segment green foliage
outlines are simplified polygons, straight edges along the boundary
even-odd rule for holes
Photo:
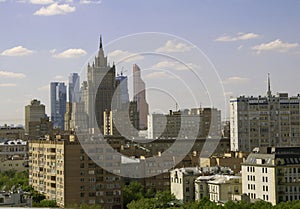
[[[137,200],[144,198],[144,190],[143,186],[139,183],[135,181],[133,182],[132,182],[128,185],[123,188],[123,202],[124,206],[125,206],[132,201]]]
[[[103,208],[98,205],[97,204],[89,205],[85,203],[83,204],[82,204],[78,207],[81,209],[101,209]]]
[[[39,203],[46,198],[45,195],[41,194],[34,190],[31,192],[31,194],[33,203],[37,203],[38,204]]]
[[[8,170],[10,171],[5,171],[0,173],[0,187],[1,189],[4,185],[6,187],[6,191],[10,190],[14,185],[15,187],[16,188],[20,187],[23,189],[28,187],[29,185],[29,177],[28,172],[17,172],[14,170]]]
[[[130,209],[146,209],[165,208],[172,208],[170,203],[176,200],[174,195],[169,192],[171,191],[164,191],[162,192],[157,192],[157,194],[152,198],[140,198],[142,199],[132,201],[131,203],[127,204],[127,208]]]
[[[54,200],[48,200],[44,199],[39,202],[33,202],[32,206],[35,207],[40,207],[53,208],[57,207],[56,201]]]

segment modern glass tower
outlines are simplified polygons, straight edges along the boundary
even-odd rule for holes
[[[61,82],[51,82],[50,86],[51,108],[51,120],[53,123],[53,127],[55,128],[59,128],[62,130],[64,130],[64,117],[66,110],[66,99],[67,101],[66,94],[66,87],[65,83]]]
[[[80,89],[80,75],[79,77],[78,73],[71,73],[69,77],[69,83],[68,94],[68,98],[70,103],[79,102],[80,102],[81,98]]]
[[[144,130],[147,129],[147,118],[149,110],[148,104],[146,100],[146,96],[145,83],[142,79],[141,76],[141,70],[138,65],[134,64],[133,67],[133,85],[134,101],[137,102],[137,110],[139,113],[139,128],[140,130]]]

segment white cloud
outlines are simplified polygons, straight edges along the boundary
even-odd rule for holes
[[[4,50],[1,54],[3,56],[23,56],[30,55],[34,52],[31,50],[27,49],[22,46],[19,46],[9,49]]]
[[[155,50],[157,52],[163,52],[167,53],[178,52],[184,52],[189,51],[194,47],[189,45],[188,45],[185,43],[176,43],[176,41],[174,40],[168,40],[165,44],[165,45]]]
[[[66,50],[58,54],[54,54],[53,57],[62,59],[75,58],[86,55],[88,53],[85,50],[81,49],[69,49],[67,50]],[[53,52],[51,53],[55,53],[56,49],[55,51],[50,50]]]
[[[152,68],[161,69],[180,70],[179,71],[183,70],[187,70],[199,68],[199,67],[192,63],[184,64],[181,63],[176,61],[163,61],[161,62],[160,62],[152,66]]]
[[[224,92],[224,96],[232,96],[233,94],[234,93],[230,91],[228,92]]]
[[[54,3],[54,1],[52,0],[30,0],[30,3],[33,4],[45,5]]]
[[[53,78],[56,80],[63,80],[64,78],[65,77],[61,75],[57,75]]]
[[[102,0],[80,0],[79,3],[82,4],[101,4],[102,2]]]
[[[115,51],[109,53],[108,56],[111,61],[120,62],[120,61],[129,62],[135,62],[135,61],[144,59],[145,58],[141,55],[134,53],[133,53],[126,51],[119,50],[115,50]]]
[[[0,87],[14,87],[17,85],[14,83],[0,83]]]
[[[223,83],[224,84],[231,84],[244,83],[249,81],[250,80],[249,78],[234,76],[235,77],[230,77],[224,80]]]
[[[151,79],[172,79],[176,78],[171,75],[165,72],[153,72],[148,74],[144,77],[146,78]]]
[[[3,2],[7,1],[5,0],[0,0],[0,3]]]
[[[238,33],[234,36],[230,36],[226,35],[221,36],[216,39],[215,40],[215,41],[224,42],[230,42],[243,40],[247,40],[256,38],[260,37],[260,35],[253,33],[240,33],[242,32]]]
[[[263,51],[272,51],[285,52],[289,51],[289,50],[300,46],[299,45],[298,43],[285,43],[280,40],[281,39],[277,39],[268,43],[263,43],[259,45],[257,45],[252,47],[252,50],[255,50],[257,54],[259,54]]]
[[[50,49],[52,50],[49,50],[49,53],[53,54],[58,50],[54,49]]]
[[[76,8],[71,6],[68,4],[60,4],[54,3],[46,7],[43,7],[34,13],[34,15],[43,16],[63,15],[66,15],[64,14],[75,12]]]
[[[37,88],[38,91],[45,91],[49,92],[50,90],[50,85],[48,84]]]
[[[0,78],[10,78],[21,79],[26,77],[26,75],[22,73],[18,73],[6,71],[0,71]]]

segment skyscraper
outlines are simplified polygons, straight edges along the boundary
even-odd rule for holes
[[[92,128],[98,127],[103,133],[103,111],[111,109],[111,103],[112,99],[115,89],[115,66],[110,67],[107,61],[107,57],[105,57],[103,49],[101,35],[100,37],[100,43],[99,47],[98,56],[96,56],[94,61],[92,65],[88,64],[87,75],[87,98],[86,107],[89,118],[89,127]]]
[[[148,108],[148,104],[146,101],[146,95],[145,84],[141,77],[141,69],[137,66],[139,65],[134,64],[133,67],[133,90],[134,96],[133,100],[137,102],[137,110],[139,113],[139,129],[142,130],[147,129],[147,124]]]
[[[128,84],[127,80],[128,82],[127,76],[124,76],[122,72],[121,75],[117,75],[116,80],[116,90],[115,94],[116,98],[116,101],[114,101],[118,104],[113,105],[117,107],[117,109],[122,109],[126,106],[127,108],[129,104]]]
[[[51,120],[53,123],[53,127],[55,128],[59,128],[62,130],[64,130],[64,117],[66,110],[66,87],[64,83],[62,82],[51,82],[50,88],[51,106]]]
[[[71,73],[69,77],[69,86],[68,93],[69,101],[70,103],[79,102],[81,98],[80,89],[80,78],[78,74],[76,73]]]
[[[42,119],[40,118],[46,118],[45,109],[45,105],[41,104],[41,102],[36,99],[35,99],[31,101],[29,105],[25,106],[25,134],[29,135],[29,123],[32,122],[38,122]]]

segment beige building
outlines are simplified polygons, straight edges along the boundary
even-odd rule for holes
[[[122,208],[122,194],[121,190],[122,182],[121,178],[105,171],[97,165],[86,155],[79,142],[75,140],[73,135],[72,140],[59,140],[31,141],[29,144],[29,153],[30,157],[29,162],[29,181],[33,188],[39,192],[46,195],[47,199],[55,200],[60,207],[65,207],[83,203],[90,204],[98,204],[106,209],[113,209]]]
[[[241,176],[219,175],[214,175],[212,176],[202,176],[198,177],[195,181],[195,200],[200,200],[204,197],[207,196],[213,202],[220,203],[218,204],[223,204],[227,202],[228,201],[236,201],[241,199],[240,195],[242,194],[242,180]]]
[[[240,173],[241,169],[241,163],[243,163],[244,162],[246,158],[246,154],[245,153],[237,152],[228,152],[228,153],[213,155],[210,157],[200,157],[199,159],[200,163],[200,167],[210,167],[215,166],[228,167],[232,170],[233,170],[235,174],[236,174]]]
[[[32,122],[39,122],[41,118],[45,118],[46,117],[45,110],[45,105],[41,104],[41,102],[36,99],[35,99],[31,101],[29,105],[25,106],[25,134],[29,135],[29,123]]]
[[[25,131],[23,127],[14,127],[6,125],[2,126],[4,127],[0,127],[0,139],[6,139],[13,140],[20,139],[24,140]]]
[[[300,95],[289,97],[287,93],[279,93],[276,97],[269,92],[268,96],[250,97],[241,96],[241,97],[230,99],[230,126],[231,148],[232,151],[238,151],[251,152],[253,148],[257,147],[278,146],[300,146],[300,131],[299,127],[300,123]]]
[[[258,199],[270,202],[274,205],[283,201],[287,201],[300,200],[300,183],[299,179],[300,173],[300,147],[270,147],[266,148],[257,148],[249,155],[247,159],[242,165],[242,191],[249,196],[251,201]]]
[[[174,111],[170,110],[169,114],[153,114],[148,116],[148,139],[156,139],[160,138],[164,139],[180,137],[181,138],[200,138],[213,137],[217,136],[217,138],[221,137],[221,112],[215,108],[195,108],[188,110],[189,109]]]
[[[44,117],[46,118],[42,118],[38,121],[30,121],[29,124],[29,130],[28,139],[31,140],[44,139],[48,137],[48,138],[52,138],[53,136],[53,124],[51,120],[50,122],[48,117]]]
[[[20,139],[16,140],[7,140],[3,142],[0,143],[0,160],[10,160],[15,158],[16,159],[26,159],[28,156],[28,150],[27,141],[24,141]]]
[[[17,159],[9,160],[0,161],[0,172],[8,171],[10,170],[14,170],[18,172],[28,171],[28,159],[27,159],[15,158]]]
[[[194,183],[195,179],[201,175],[200,169],[197,167],[192,167],[188,168],[177,168],[173,170],[170,171],[171,191],[174,195],[175,195],[176,199],[181,200],[185,202],[194,201],[195,199],[195,190]]]

